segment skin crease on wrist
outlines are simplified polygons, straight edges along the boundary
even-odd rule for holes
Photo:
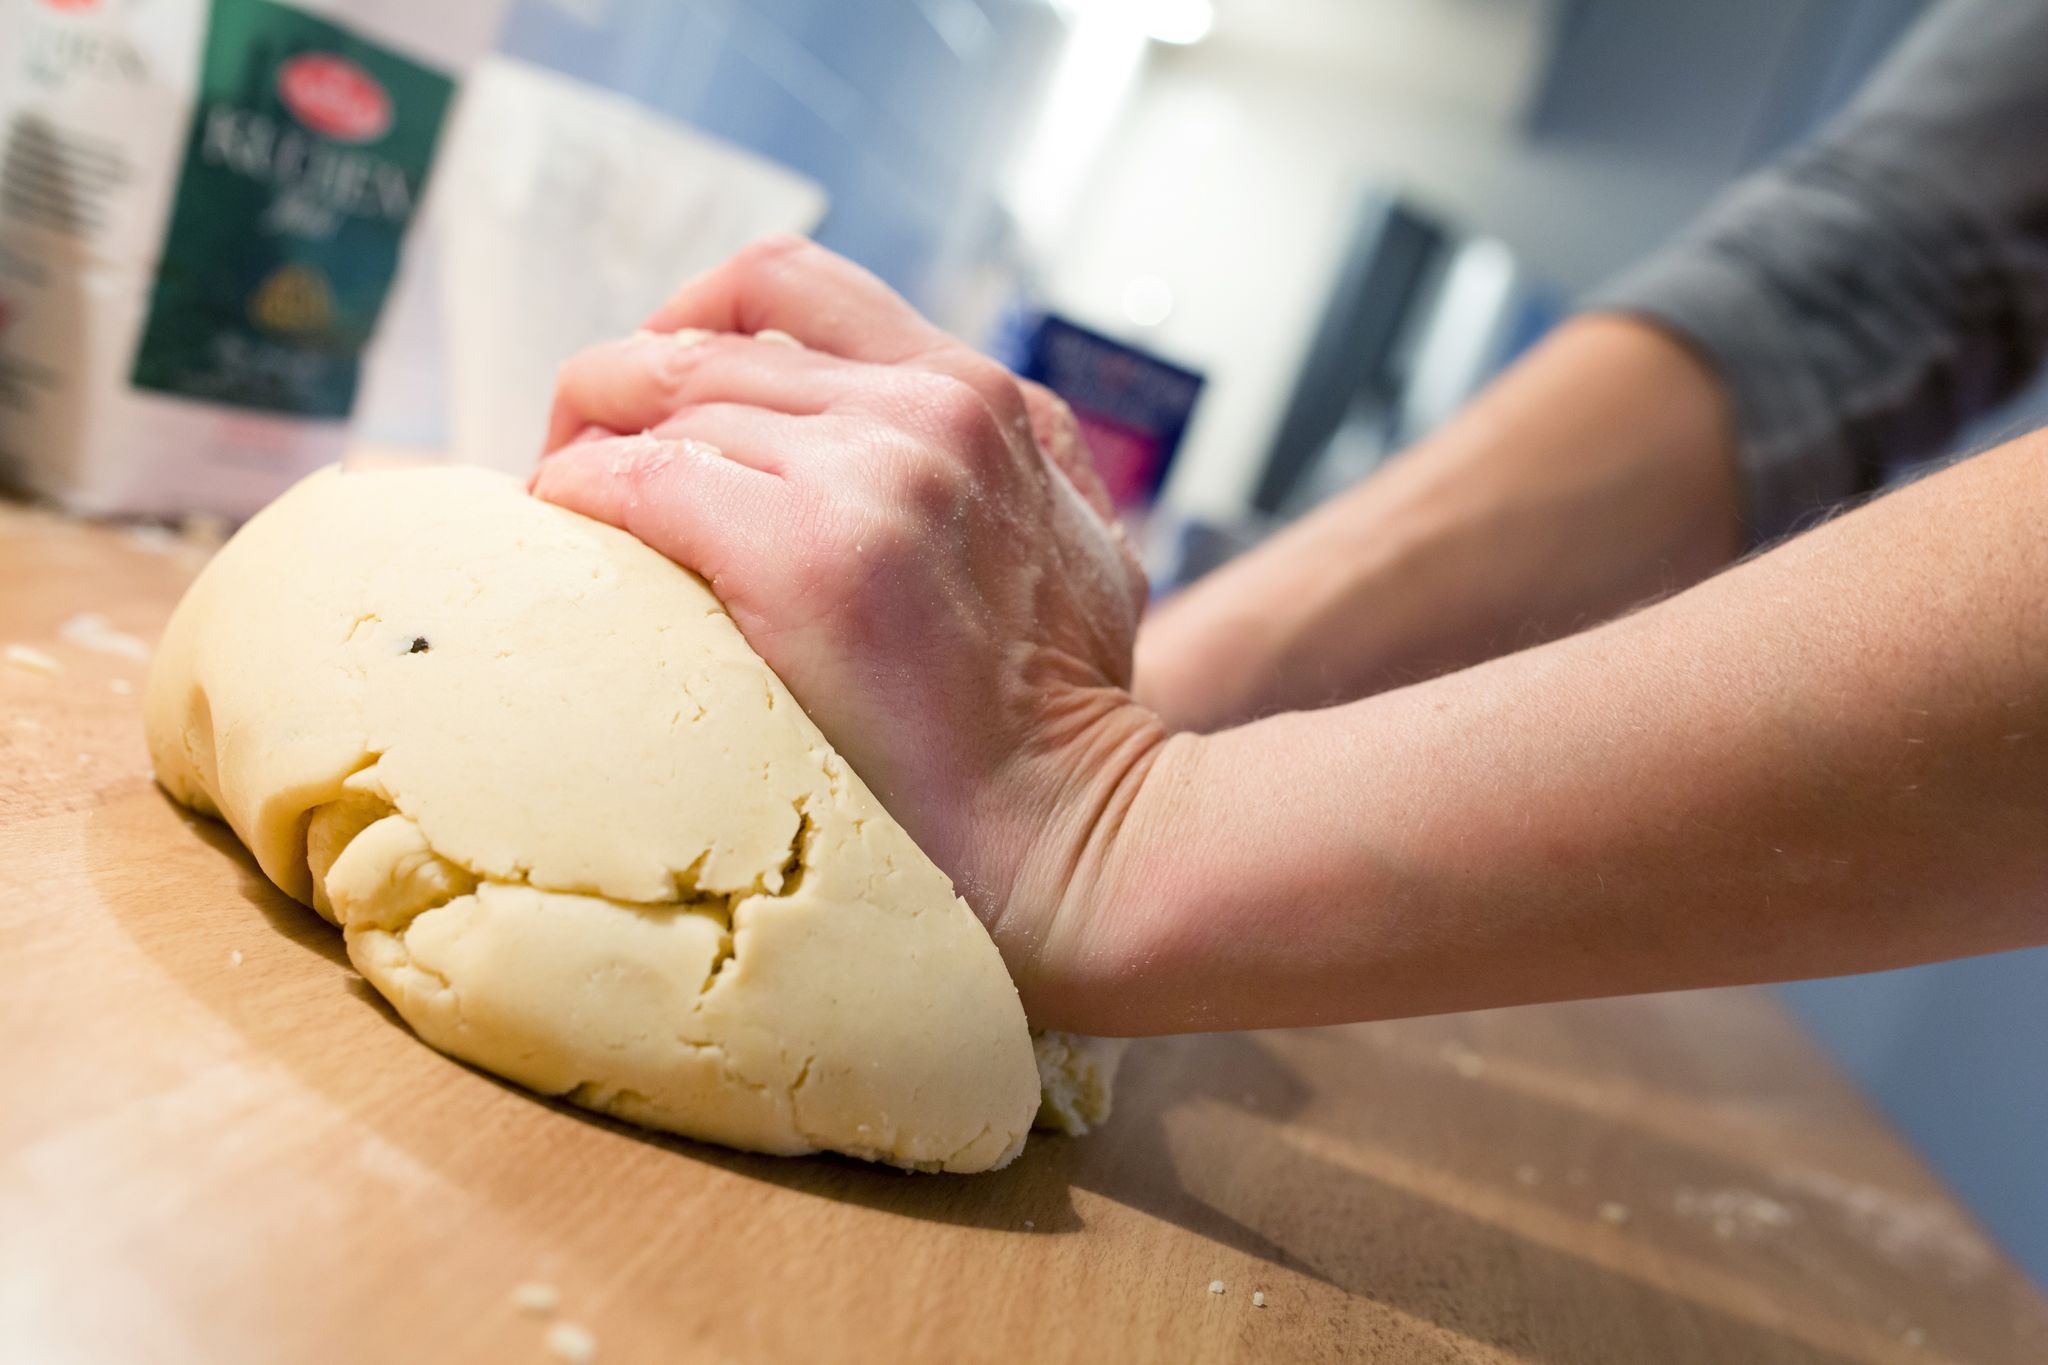
[[[1627,317],[1595,315],[1568,322],[1441,431],[1358,486],[1160,606],[1145,624],[1138,646],[1137,693],[1175,728],[1209,730],[1280,711],[1330,705],[1459,668],[1590,625],[1653,596],[1690,585],[1731,560],[1740,549],[1731,425],[1720,383],[1690,351],[1653,326]]]

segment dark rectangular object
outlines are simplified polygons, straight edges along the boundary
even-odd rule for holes
[[[1049,313],[1025,324],[1016,362],[1018,372],[1058,394],[1072,408],[1107,490],[1120,510],[1142,508],[1155,500],[1182,440],[1204,383],[1203,374]]]
[[[1359,398],[1388,405],[1398,391],[1396,369],[1402,345],[1420,301],[1437,274],[1450,237],[1444,228],[1393,196],[1375,192],[1367,198],[1258,485],[1253,505],[1265,513],[1281,512],[1297,480],[1311,467]]]

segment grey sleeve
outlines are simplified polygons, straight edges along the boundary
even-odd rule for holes
[[[1779,536],[1849,496],[1877,487],[1889,465],[1932,453],[1964,423],[2026,383],[2048,349],[2048,0],[1949,0],[1923,19],[1847,108],[1811,142],[1734,186],[1679,240],[1591,298],[1591,307],[1641,315],[1682,337],[1718,370],[1731,392],[1738,431],[1745,524],[1753,543]]]

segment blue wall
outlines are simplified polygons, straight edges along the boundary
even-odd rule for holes
[[[1780,988],[1787,1002],[2038,1283],[2048,1285],[2048,948]]]
[[[949,271],[982,256],[1005,230],[994,192],[995,171],[1055,53],[1063,29],[1042,0],[677,0],[582,0],[570,10],[599,12],[602,22],[589,23],[545,0],[514,0],[500,46],[502,51],[628,95],[662,113],[796,169],[824,185],[831,204],[818,239],[874,270],[920,302]]]

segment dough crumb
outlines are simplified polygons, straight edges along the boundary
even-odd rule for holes
[[[1224,1282],[1220,1279],[1216,1279],[1211,1281],[1208,1287],[1208,1292],[1215,1295],[1220,1295],[1224,1293],[1226,1287]]]
[[[143,552],[168,555],[181,546],[179,538],[164,526],[152,524],[138,524],[126,528],[124,532],[125,539],[132,548]]]
[[[1718,1238],[1728,1240],[1737,1235],[1762,1236],[1772,1230],[1786,1227],[1796,1220],[1797,1212],[1793,1207],[1755,1192],[1738,1188],[1710,1191],[1681,1187],[1674,1196],[1673,1209],[1682,1216],[1707,1218]]]
[[[1599,1205],[1597,1213],[1600,1219],[1610,1224],[1619,1226],[1628,1222],[1631,1216],[1628,1207],[1616,1201],[1605,1201]]]
[[[521,1312],[537,1315],[551,1314],[559,1306],[559,1292],[554,1285],[543,1282],[527,1282],[517,1285],[512,1292],[512,1301]]]
[[[97,613],[79,613],[65,620],[58,628],[58,637],[66,642],[85,648],[129,658],[139,662],[146,662],[150,656],[149,648],[140,638],[114,628],[105,616]]]
[[[1072,1136],[1081,1136],[1109,1120],[1114,1077],[1130,1040],[1093,1038],[1047,1031],[1033,1036],[1033,1050],[1041,1085],[1041,1103],[1035,1125]]]
[[[1479,1077],[1486,1069],[1486,1062],[1482,1056],[1465,1044],[1455,1041],[1444,1044],[1440,1051],[1443,1058],[1460,1075],[1469,1079]]]
[[[243,964],[244,956],[240,950],[231,950],[229,957],[231,966],[238,967]]]
[[[597,1357],[597,1340],[588,1328],[574,1322],[563,1320],[550,1325],[544,1339],[547,1350],[556,1357],[573,1365],[587,1365]]]
[[[230,529],[226,520],[210,513],[196,512],[187,514],[181,519],[178,532],[180,541],[184,546],[210,553],[219,549],[227,541]]]
[[[1266,1297],[1263,1291],[1254,1291],[1252,1298],[1252,1303],[1255,1308],[1264,1308],[1266,1305]]]
[[[55,677],[65,670],[60,662],[45,652],[23,644],[11,643],[5,647],[4,656],[7,663],[23,671]]]
[[[1526,1187],[1532,1187],[1538,1184],[1540,1179],[1539,1173],[1533,1166],[1525,1164],[1517,1167],[1514,1173],[1515,1180],[1520,1184]]]

